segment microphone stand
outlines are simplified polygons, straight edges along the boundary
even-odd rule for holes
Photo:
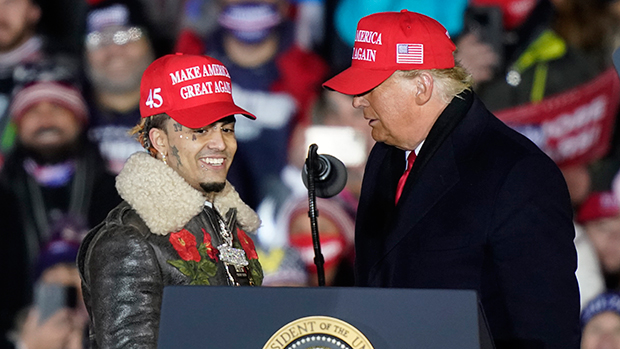
[[[311,144],[309,148],[306,164],[308,175],[308,191],[309,209],[308,214],[310,218],[311,228],[311,233],[313,241],[313,246],[315,255],[314,262],[317,268],[318,282],[318,286],[325,286],[324,262],[324,258],[321,251],[319,236],[317,219],[318,215],[318,210],[316,206],[316,197],[315,178],[316,174],[317,152],[318,146],[315,144]]]

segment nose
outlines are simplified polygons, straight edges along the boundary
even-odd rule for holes
[[[352,106],[355,108],[363,108],[368,106],[368,100],[362,95],[357,95],[353,97]]]
[[[223,131],[221,127],[219,127],[215,126],[211,131],[210,133],[210,137],[208,141],[207,145],[210,149],[214,149],[219,151],[223,151],[226,147],[226,144],[224,140]]]
[[[57,108],[55,105],[48,101],[43,101],[28,110],[29,115],[33,118],[36,118],[38,126],[48,126],[49,124],[53,124],[53,117]]]
[[[124,53],[126,50],[126,45],[119,45],[112,42],[107,42],[102,45],[101,48],[105,50],[105,52],[111,56],[117,56]]]

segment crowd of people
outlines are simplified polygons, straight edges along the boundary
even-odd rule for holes
[[[420,5],[405,1],[380,2],[365,0],[67,0],[0,0],[0,219],[3,223],[0,276],[5,281],[1,287],[0,313],[1,347],[21,346],[30,349],[88,347],[87,322],[76,263],[79,242],[122,201],[115,179],[132,155],[146,148],[131,131],[141,119],[141,81],[145,70],[158,58],[175,53],[210,56],[221,62],[231,75],[233,103],[256,116],[256,120],[237,116],[234,131],[238,147],[227,177],[243,201],[260,216],[261,224],[253,238],[264,273],[263,286],[316,286],[317,278],[306,191],[301,176],[309,145],[317,142],[320,153],[334,152],[347,166],[348,180],[344,191],[330,199],[317,199],[318,225],[325,262],[326,286],[373,285],[370,270],[360,269],[354,274],[356,217],[367,158],[379,135],[372,133],[362,111],[373,99],[360,94],[376,87],[384,80],[362,91],[326,84],[344,95],[321,86],[327,79],[336,76],[362,55],[353,45],[362,41],[373,45],[387,38],[360,35],[354,28],[359,19],[372,13],[405,9],[424,14],[440,22],[455,45],[454,60],[473,77],[470,88],[484,105],[509,127],[526,136],[557,164],[569,191],[574,219],[576,261],[566,260],[569,269],[575,261],[582,310],[583,348],[596,348],[596,342],[609,341],[620,348],[617,329],[620,323],[620,127],[620,82],[611,55],[620,45],[620,0],[472,0],[428,1]],[[38,306],[45,283],[77,288],[75,303],[41,322]],[[381,201],[366,197],[361,210],[376,212]],[[366,213],[367,223],[366,231],[379,222]],[[159,94],[154,93],[146,101],[157,106]],[[416,166],[422,164],[427,153],[421,153]],[[192,79],[181,72],[177,79]]]

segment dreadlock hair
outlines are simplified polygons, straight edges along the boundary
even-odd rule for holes
[[[143,148],[147,150],[151,156],[156,157],[158,152],[152,144],[149,137],[149,133],[152,128],[155,128],[163,130],[163,132],[167,134],[165,127],[165,122],[171,118],[166,113],[162,113],[146,117],[141,119],[140,123],[132,128],[130,131],[130,135],[137,135],[137,140],[139,141]]]

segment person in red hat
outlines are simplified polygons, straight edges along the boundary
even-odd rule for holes
[[[570,198],[565,181],[555,163],[530,141],[507,126],[490,113],[472,90],[470,75],[454,61],[455,46],[443,26],[427,16],[403,10],[369,15],[359,20],[351,67],[324,83],[325,87],[353,96],[353,106],[362,109],[376,143],[368,157],[357,214],[355,245],[356,249],[355,280],[357,286],[406,288],[467,289],[477,291],[497,348],[578,348],[580,335],[579,317],[580,301],[575,271],[577,266]]]
[[[620,204],[612,191],[606,191],[604,192],[595,192],[590,195],[579,208],[576,219],[577,222],[582,225],[597,254],[605,279],[606,287],[611,290],[616,290],[620,289]]]
[[[116,187],[124,202],[111,211],[104,222],[89,232],[81,246],[78,261],[84,299],[91,318],[91,343],[93,348],[139,347],[156,348],[161,304],[164,285],[261,285],[263,274],[254,245],[248,233],[256,231],[260,223],[257,214],[243,202],[226,178],[237,148],[235,133],[235,115],[242,115],[254,120],[255,116],[233,103],[230,76],[226,67],[219,61],[211,57],[179,54],[165,56],[154,61],[142,75],[140,109],[142,120],[133,130],[147,152],[138,152],[130,157],[116,179]]]

